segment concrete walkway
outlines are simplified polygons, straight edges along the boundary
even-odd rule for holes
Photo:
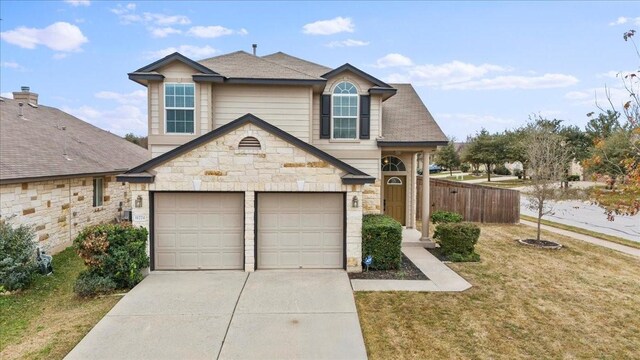
[[[354,279],[350,281],[354,291],[407,291],[430,292],[459,292],[469,289],[472,285],[446,265],[421,246],[420,241],[421,233],[414,229],[403,229],[402,252],[427,276],[429,280],[374,280]]]
[[[238,271],[153,272],[127,294],[120,301],[85,337],[68,355],[66,359],[335,359],[366,359],[366,351],[348,275],[343,271],[294,270],[290,271],[260,271],[250,274]]]
[[[593,244],[601,246],[624,253],[633,256],[640,257],[640,249],[635,248],[612,242],[586,235],[577,233],[570,231],[556,228],[551,226],[545,225],[541,225],[541,229],[561,235],[584,241]],[[520,223],[529,226],[533,227],[537,227],[537,223],[525,220],[520,220]]]

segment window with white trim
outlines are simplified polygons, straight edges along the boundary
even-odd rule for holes
[[[332,139],[357,139],[358,107],[358,90],[351,82],[342,81],[334,88],[332,98]]]
[[[403,162],[398,158],[394,156],[386,156],[382,158],[381,165],[381,170],[384,171],[406,171],[406,168]]]
[[[392,177],[388,179],[387,184],[390,185],[402,185],[402,180],[398,177]]]
[[[93,181],[93,207],[102,206],[103,204],[104,183],[104,179],[102,178],[94,178]]]
[[[165,133],[194,134],[195,98],[195,84],[179,84],[167,83],[165,86]]]

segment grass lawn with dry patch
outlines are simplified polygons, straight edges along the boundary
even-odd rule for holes
[[[71,247],[53,257],[54,274],[47,276],[39,276],[29,289],[15,294],[0,296],[0,359],[62,359],[84,336],[119,300],[120,296],[108,296],[91,299],[83,299],[76,296],[72,290],[78,274],[86,267]]]
[[[640,259],[576,240],[543,231],[543,238],[560,242],[566,246],[560,251],[545,250],[519,245],[514,239],[535,237],[535,229],[522,225],[482,225],[482,234],[476,248],[481,257],[480,263],[457,263],[449,265],[474,286],[463,293],[357,292],[355,296],[368,354],[371,359],[504,359],[581,358],[638,359],[640,339]]]

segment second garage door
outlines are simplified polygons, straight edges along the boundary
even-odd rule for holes
[[[324,268],[343,268],[344,259],[344,216],[343,212],[344,202],[344,195],[340,193],[262,193],[258,195],[257,216],[258,220],[257,227],[257,262],[258,269]]]
[[[154,269],[159,270],[194,270],[217,269],[242,269],[244,262],[244,195],[237,193],[176,193],[154,193]]]

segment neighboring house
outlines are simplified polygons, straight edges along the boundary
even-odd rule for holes
[[[342,268],[352,271],[361,271],[361,227],[363,214],[385,212],[409,228],[416,226],[416,155],[422,151],[427,157],[448,141],[410,84],[388,84],[349,64],[332,69],[282,53],[260,57],[240,51],[196,62],[176,52],[129,74],[129,79],[148,87],[150,160],[117,178],[131,183],[132,198],[139,201],[133,211],[133,223],[150,229],[151,269],[231,269]]]
[[[128,185],[117,181],[114,176],[150,158],[146,150],[115,135],[91,125],[58,109],[38,104],[38,95],[23,87],[22,91],[13,93],[14,99],[0,98],[0,217],[12,224],[22,224],[30,226],[35,231],[38,244],[49,252],[55,253],[70,245],[77,233],[87,225],[111,221],[121,216],[123,208],[131,206]]]

